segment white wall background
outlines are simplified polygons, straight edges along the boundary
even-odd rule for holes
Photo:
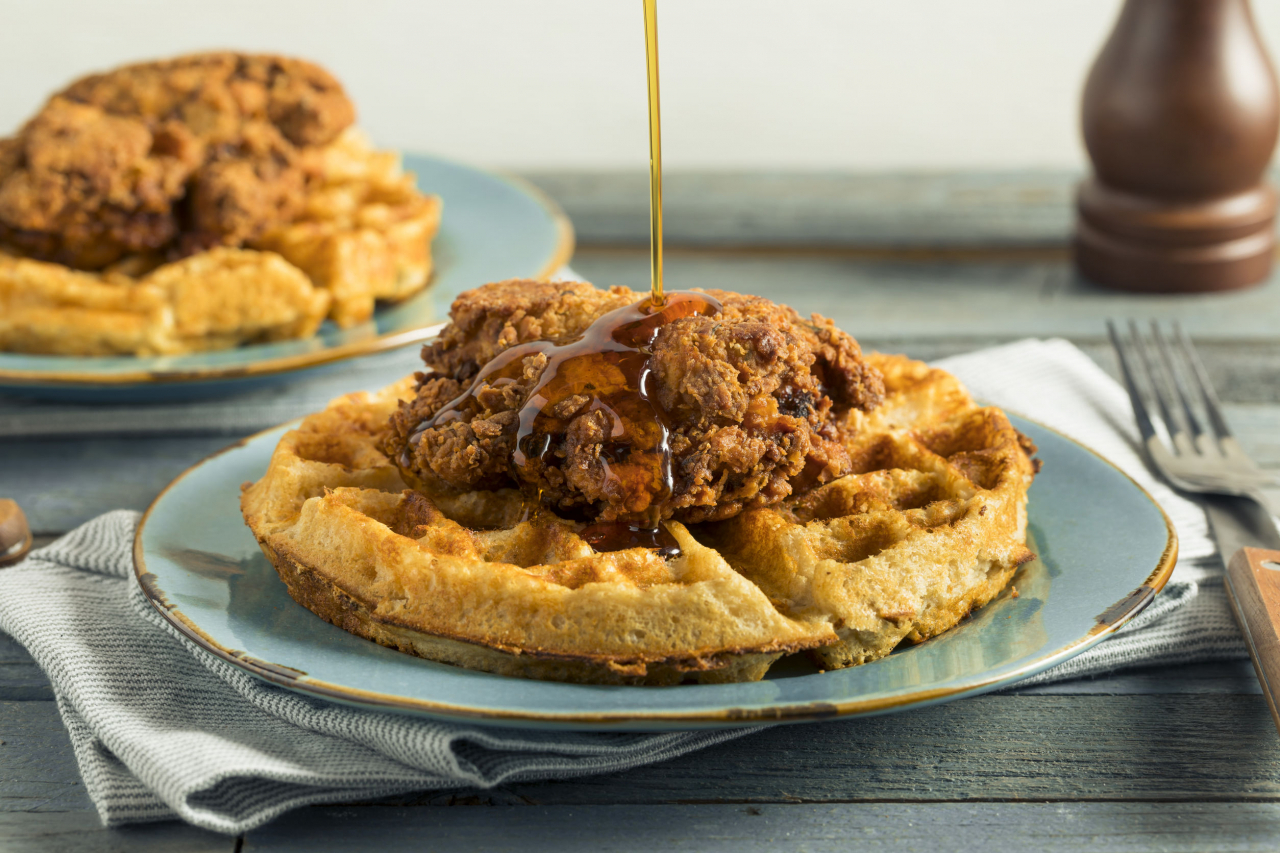
[[[669,168],[902,170],[1074,167],[1084,162],[1076,124],[1083,75],[1114,20],[1118,0],[667,0],[659,7],[665,164]],[[50,93],[81,74],[133,60],[220,47],[294,54],[319,61],[342,79],[358,105],[361,122],[380,144],[511,168],[642,168],[647,161],[643,34],[639,0],[110,0],[0,0],[0,134],[18,126]],[[1268,45],[1280,50],[1280,1],[1255,0],[1255,14]]]

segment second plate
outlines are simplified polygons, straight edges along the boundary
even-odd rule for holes
[[[351,329],[340,329],[329,320],[310,338],[244,346],[231,349],[174,356],[138,357],[77,357],[0,352],[0,392],[33,398],[83,402],[113,402],[188,399],[232,392],[283,377],[292,372],[348,358],[415,343],[429,337],[428,327],[447,318],[449,304],[462,291],[489,282],[512,278],[547,278],[569,261],[573,250],[573,230],[557,204],[525,182],[438,158],[410,155],[403,158],[406,170],[414,172],[421,190],[443,197],[444,209],[440,230],[433,243],[434,273],[427,289],[398,304],[380,306],[371,321]]]

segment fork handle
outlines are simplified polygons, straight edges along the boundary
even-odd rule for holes
[[[1280,551],[1246,547],[1240,549],[1228,563],[1226,571],[1226,588],[1233,611],[1241,627],[1264,694],[1276,725],[1280,728],[1280,712],[1277,708],[1280,688]]]

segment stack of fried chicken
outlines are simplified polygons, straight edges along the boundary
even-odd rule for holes
[[[430,273],[429,244],[439,223],[440,200],[420,194],[393,154],[374,152],[353,127],[355,109],[338,81],[322,68],[299,59],[223,52],[129,66],[81,79],[57,94],[13,137],[0,140],[0,349],[64,353],[173,353],[312,334],[327,315],[346,327],[368,320],[378,299],[400,299],[424,286]]]

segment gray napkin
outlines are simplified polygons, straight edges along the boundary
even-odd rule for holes
[[[255,679],[184,640],[149,606],[132,574],[132,540],[139,514],[116,510],[96,518],[0,574],[0,627],[28,649],[50,678],[87,788],[106,826],[180,817],[198,826],[227,833],[242,833],[292,808],[313,803],[361,800],[407,791],[475,786],[485,788],[509,781],[568,778],[614,771],[663,760],[748,733],[742,730],[656,734],[541,732],[436,722],[392,713],[367,711],[302,696]]]
[[[131,545],[137,514],[118,510],[89,522],[11,569],[0,571],[0,627],[28,649],[50,678],[89,793],[107,825],[180,817],[198,826],[229,833],[241,833],[299,805],[367,799],[411,790],[489,787],[508,781],[565,778],[616,771],[669,758],[747,734],[752,730],[655,734],[575,733],[491,729],[357,709],[301,696],[254,679],[184,640],[147,604],[131,574]],[[1074,435],[1115,462],[1157,497],[1178,527],[1183,553],[1173,581],[1148,609],[1112,639],[1032,680],[1038,682],[1078,677],[1132,665],[1244,657],[1245,651],[1222,594],[1220,567],[1200,509],[1156,482],[1137,453],[1136,433],[1123,391],[1081,352],[1064,341],[1029,341],[953,359],[945,363],[979,395]]]

